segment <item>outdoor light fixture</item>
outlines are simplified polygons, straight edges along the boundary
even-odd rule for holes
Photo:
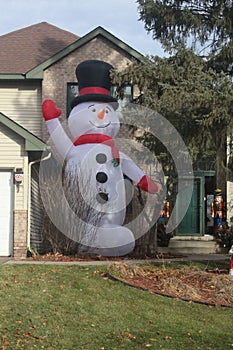
[[[16,168],[15,172],[14,173],[14,182],[17,186],[21,184],[23,180],[24,177],[24,173],[22,168]]]

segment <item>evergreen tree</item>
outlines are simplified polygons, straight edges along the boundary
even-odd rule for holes
[[[181,43],[196,49],[196,53],[208,55],[208,62],[210,66],[219,72],[222,70],[229,74],[233,75],[233,4],[232,0],[156,0],[137,0],[140,19],[144,22],[146,30],[152,33],[154,39],[158,39],[168,51],[175,49]]]
[[[114,82],[122,87],[130,83],[138,86],[140,92],[139,96],[135,102],[139,103],[160,113],[173,124],[181,135],[188,147],[193,160],[194,168],[198,166],[198,162],[203,160],[208,161],[215,159],[215,165],[217,181],[217,185],[224,190],[226,181],[226,138],[231,129],[232,121],[233,99],[233,84],[230,78],[222,72],[218,72],[208,67],[206,61],[194,53],[192,49],[187,49],[181,46],[174,55],[168,58],[162,58],[156,57],[146,58],[144,62],[129,65],[124,72],[114,72]],[[164,161],[169,162],[168,157],[164,157],[165,150],[151,135],[149,131],[144,133],[140,140],[148,147],[155,152],[158,156],[162,156]]]

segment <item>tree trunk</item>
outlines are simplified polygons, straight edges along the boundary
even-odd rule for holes
[[[218,188],[222,190],[224,201],[226,201],[226,181],[227,177],[226,158],[226,144],[225,142],[221,142],[216,152],[216,162],[215,166],[216,174],[216,188]]]

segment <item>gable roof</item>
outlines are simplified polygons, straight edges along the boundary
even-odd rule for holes
[[[37,24],[0,36],[0,74],[24,74],[40,64],[78,39],[79,37],[76,35],[45,22],[42,22]]]
[[[140,53],[118,38],[103,28],[99,26],[84,36],[79,39],[76,35],[76,40],[67,45],[60,50],[49,56],[47,59],[40,62],[26,71],[22,74],[11,72],[6,73],[2,72],[1,65],[1,50],[0,53],[0,79],[11,79],[9,78],[18,79],[43,79],[43,73],[45,69],[54,64],[58,61],[89,42],[90,41],[97,37],[101,37],[111,42],[118,48],[124,51],[128,55],[138,61],[142,61],[145,57]],[[44,40],[44,46],[47,47],[46,42]],[[0,45],[2,40],[0,36]]]
[[[25,140],[25,150],[28,151],[43,151],[49,148],[48,147],[43,141],[23,127],[2,113],[0,111],[0,124],[4,125],[20,136]]]

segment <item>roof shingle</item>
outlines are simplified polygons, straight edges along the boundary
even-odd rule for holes
[[[0,74],[24,74],[26,73],[66,47],[79,39],[79,37],[72,33],[61,29],[46,22],[42,22],[37,24],[0,36]]]

